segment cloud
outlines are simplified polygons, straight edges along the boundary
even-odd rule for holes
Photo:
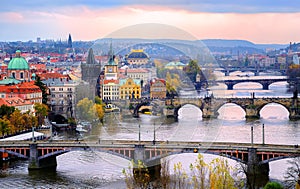
[[[18,11],[26,9],[29,10],[37,10],[37,9],[45,11],[62,7],[71,7],[84,6],[88,7],[92,9],[107,8],[141,5],[139,6],[158,6],[165,7],[180,8],[196,12],[207,12],[224,13],[228,12],[233,13],[254,13],[277,12],[283,13],[300,12],[300,5],[297,1],[267,0],[148,0],[146,1],[136,0],[70,0],[26,0],[27,1],[11,0],[9,1],[5,0],[0,8],[0,12],[7,11]]]
[[[164,6],[134,5],[130,6],[106,7],[93,7],[80,5],[63,7],[59,7],[45,11],[41,9],[35,9],[34,11],[26,10],[13,12],[13,11],[2,13],[0,11],[0,16],[4,16],[6,19],[1,19],[0,24],[5,24],[4,28],[0,30],[0,40],[23,40],[34,39],[38,36],[45,38],[59,39],[60,38],[65,39],[70,32],[74,40],[93,40],[104,37],[114,31],[127,26],[144,23],[158,23],[172,25],[187,31],[199,39],[210,38],[244,39],[259,43],[284,43],[300,41],[299,37],[300,29],[297,23],[300,17],[300,13],[275,13],[271,12],[261,13],[240,13],[232,12],[228,13],[218,12],[201,12],[185,9],[180,6],[176,7],[176,0],[174,6],[168,7]],[[22,30],[15,29],[22,26]]]

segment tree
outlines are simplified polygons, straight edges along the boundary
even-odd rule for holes
[[[102,105],[100,104],[94,104],[94,107],[96,110],[97,115],[100,120],[103,120],[104,114],[104,110]]]
[[[96,106],[95,108],[93,101],[88,99],[89,98],[84,98],[78,102],[76,106],[77,114],[78,118],[82,120],[84,120],[91,121],[97,118]]]
[[[11,115],[9,119],[11,123],[12,127],[12,132],[21,131],[25,129],[25,124],[26,124],[22,118],[22,112],[21,114],[20,110],[16,109]]]
[[[7,117],[9,118],[11,114],[15,111],[15,107],[12,106],[12,107],[5,105],[1,105],[0,108],[0,117],[8,116]]]
[[[297,186],[297,182],[299,182],[300,177],[300,157],[297,157],[292,160],[288,160],[288,162],[290,165],[286,171],[284,176],[285,180],[286,187],[289,188],[295,188]],[[298,184],[299,185],[300,183]]]
[[[11,129],[11,124],[9,120],[5,117],[4,118],[0,118],[0,132],[3,137],[5,134],[6,134],[10,133]]]
[[[22,114],[22,118],[24,123],[25,123],[25,129],[30,129],[30,128],[38,126],[38,118],[32,114],[32,113],[28,111],[28,112]]]
[[[201,76],[201,80],[203,80],[203,76],[200,66],[199,66],[197,61],[193,60],[191,60],[188,65],[184,68],[184,70],[186,74],[193,83],[196,81],[196,76],[198,72]]]
[[[38,125],[42,125],[43,123],[44,117],[48,115],[48,113],[49,109],[47,105],[39,103],[35,103],[34,105],[35,113],[37,117],[38,121]]]
[[[171,74],[168,72],[167,71],[166,78],[166,85],[167,93],[167,97],[169,97],[174,98],[172,97],[177,96],[177,89],[180,87],[181,83],[180,78],[178,74]]]
[[[288,67],[287,71],[287,75],[289,79],[288,81],[290,90],[292,91],[290,92],[294,92],[298,93],[300,88],[300,84],[299,80],[300,76],[300,65],[296,64],[292,64]]]
[[[45,84],[41,81],[39,76],[36,77],[35,85],[39,87],[41,89],[42,93],[42,102],[43,104],[47,104],[48,96],[47,88]]]
[[[264,187],[263,189],[283,189],[283,186],[280,184],[276,182],[268,182]]]
[[[224,189],[222,188],[231,189],[237,189],[235,186],[235,181],[232,176],[231,174],[232,168],[233,167],[229,166],[228,161],[223,158],[215,158],[210,164],[210,171],[209,175],[210,179],[210,188],[219,189]]]

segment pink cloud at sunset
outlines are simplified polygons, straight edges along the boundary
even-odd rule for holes
[[[65,38],[70,32],[75,40],[93,40],[104,37],[114,31],[127,26],[144,23],[156,23],[172,25],[186,31],[194,36],[198,39],[220,38],[221,39],[243,39],[258,43],[286,43],[300,41],[300,28],[298,22],[300,18],[300,13],[273,13],[269,12],[263,13],[225,13],[203,12],[194,12],[186,9],[162,7],[158,6],[149,6],[136,5],[132,6],[124,6],[105,8],[92,8],[85,6],[66,7],[47,12],[43,11],[27,11],[19,13],[9,12],[2,12],[0,15],[5,20],[7,25],[17,24],[17,21],[26,23],[29,27],[34,24],[53,31],[53,36],[42,36],[46,33],[40,32],[39,36],[43,38]],[[32,36],[33,40],[36,36]]]

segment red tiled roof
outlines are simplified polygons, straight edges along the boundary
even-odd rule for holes
[[[111,79],[112,80],[104,80],[104,84],[113,83],[118,84],[119,82],[119,80],[115,80]]]
[[[66,75],[64,75],[60,73],[54,73],[49,72],[45,73],[41,73],[37,75],[41,78],[41,80],[53,79],[66,78],[70,78]]]
[[[12,97],[14,98],[0,98],[0,106],[2,105],[13,106],[17,106],[30,105],[33,103],[28,100],[25,100],[21,98],[17,97]]]

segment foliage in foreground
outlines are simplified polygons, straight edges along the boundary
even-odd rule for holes
[[[263,189],[283,189],[283,186],[280,184],[276,182],[268,182],[264,187]]]
[[[299,182],[300,176],[300,157],[297,157],[291,160],[288,160],[289,165],[290,165],[285,173],[284,177],[285,179],[286,188],[296,188],[298,187],[300,189],[300,182],[298,185],[297,182]]]
[[[148,171],[144,164],[140,162],[137,164],[132,163],[127,170],[123,169],[123,174],[125,177],[125,181],[128,188],[142,188],[142,189],[156,186],[155,187],[167,189],[195,188],[200,189],[224,189],[222,188],[231,189],[235,189],[244,187],[238,181],[234,179],[233,173],[233,169],[228,163],[226,159],[221,158],[217,158],[213,159],[210,163],[205,163],[202,154],[198,154],[196,161],[190,165],[190,169],[191,173],[187,174],[183,167],[181,162],[176,163],[174,166],[174,174],[170,175],[169,162],[165,161],[161,163],[161,175],[160,179],[154,182],[150,182],[151,179]],[[132,169],[134,167],[136,168],[134,174]]]

